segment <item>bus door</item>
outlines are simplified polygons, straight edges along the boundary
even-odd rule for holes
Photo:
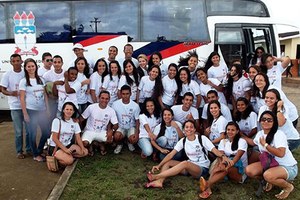
[[[249,66],[249,63],[254,54],[255,50],[258,46],[264,47],[265,51],[274,55],[277,55],[276,48],[275,38],[271,37],[273,30],[271,25],[237,24],[215,24],[215,43],[214,50],[219,52],[223,57],[225,62],[229,67],[232,62],[236,61],[240,61],[242,65],[246,68]]]

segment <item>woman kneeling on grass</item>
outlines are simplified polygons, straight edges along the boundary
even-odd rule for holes
[[[261,163],[262,162],[256,162],[251,164],[247,166],[245,170],[247,175],[252,178],[260,179],[264,178],[267,183],[264,189],[267,192],[271,190],[274,185],[284,189],[280,193],[275,195],[276,198],[281,199],[286,199],[293,190],[294,186],[290,182],[297,176],[298,172],[297,161],[296,161],[288,147],[288,144],[286,136],[281,130],[278,130],[278,123],[277,118],[272,111],[264,111],[259,119],[262,130],[258,132],[253,140],[249,138],[245,138],[250,145],[258,145],[259,150],[262,154],[262,152],[267,152],[272,155],[279,165],[279,166],[268,168],[265,172]]]
[[[51,129],[52,135],[50,139],[50,146],[48,154],[52,156],[55,146],[57,145],[58,149],[54,154],[54,155],[60,164],[65,166],[73,164],[75,158],[83,157],[87,155],[88,151],[83,145],[80,135],[81,130],[79,124],[73,120],[77,114],[77,110],[75,106],[72,102],[66,102],[62,108],[61,120],[57,118],[53,120]],[[75,142],[78,144],[72,144],[72,138],[75,133]]]
[[[239,183],[243,183],[246,178],[246,176],[244,172],[244,168],[248,165],[247,154],[247,142],[241,138],[239,130],[239,126],[234,122],[229,122],[226,127],[225,135],[228,137],[226,139],[222,139],[219,144],[218,149],[233,161],[234,165],[229,168],[228,163],[223,161],[223,158],[218,158],[215,160],[216,164],[212,164],[210,175],[207,183],[203,177],[200,178],[200,186],[201,192],[199,197],[205,199],[209,197],[212,193],[211,189],[212,185],[219,181],[224,179],[225,176],[234,181]]]
[[[174,148],[159,164],[160,165],[153,166],[151,171],[147,175],[148,179],[150,182],[146,184],[146,188],[152,188],[150,187],[158,188],[162,188],[164,180],[168,177],[177,175],[178,174],[190,175],[194,177],[194,178],[198,178],[203,175],[207,175],[210,162],[207,156],[207,151],[212,151],[217,157],[222,157],[223,155],[220,151],[216,149],[212,143],[207,137],[203,135],[199,138],[199,136],[196,132],[196,127],[194,121],[188,120],[183,125],[183,127],[186,137],[179,140],[179,141]],[[181,161],[171,160],[173,156],[183,148],[185,152],[188,160],[180,162]],[[224,156],[224,162],[227,161],[229,166],[232,166],[233,161]],[[158,174],[153,174],[160,169],[162,171]]]

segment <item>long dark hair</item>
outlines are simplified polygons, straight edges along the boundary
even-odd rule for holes
[[[254,82],[253,87],[253,96],[255,97],[259,97],[263,99],[265,98],[265,94],[270,85],[268,77],[265,73],[260,72],[254,77],[253,84]],[[257,86],[256,87],[255,80],[258,75],[260,75],[264,77],[266,84],[264,88],[263,87],[262,95],[260,95],[260,91],[258,87]]]
[[[62,107],[61,118],[63,121],[66,121],[64,115],[63,111],[67,105],[71,105],[73,108],[74,112],[71,117],[73,119],[75,119],[78,113],[78,109],[76,107],[74,103],[70,102],[65,102]]]
[[[186,57],[182,57],[180,56],[178,63],[178,67],[184,66],[188,66],[188,62],[191,57],[195,57],[198,61],[199,59],[198,55],[196,51],[197,50],[192,50],[194,51],[188,51],[188,55]]]
[[[98,66],[99,62],[104,62],[105,66],[105,69],[101,76],[101,83],[103,83],[105,77],[108,73],[108,67],[107,63],[104,58],[101,58],[97,60],[94,66],[93,71],[94,72],[98,72]]]
[[[208,105],[207,114],[208,124],[211,125],[214,119],[210,111],[210,108],[211,104],[217,104],[218,108],[219,106],[220,112],[218,117],[220,117],[222,114],[221,109],[221,105],[219,101],[218,100],[215,100],[211,101]]]
[[[122,72],[121,69],[119,62],[115,60],[114,60],[110,62],[109,65],[109,70],[110,80],[113,80],[113,77],[111,76],[113,76],[111,72],[111,64],[116,64],[118,69],[117,75],[119,79],[120,77]]]
[[[179,79],[178,77],[178,84],[177,82],[178,88],[178,92],[176,93],[180,95],[180,94],[182,90],[182,85],[183,83],[180,79],[180,74],[183,70],[184,71],[187,73],[187,81],[189,85],[191,82],[191,77],[190,72],[187,67],[183,67],[179,69],[178,75]]]
[[[264,54],[265,52],[265,51],[263,47],[257,47],[255,51],[255,53],[252,59],[250,64],[252,65],[256,65],[258,57],[258,52],[257,54],[258,50],[261,50]]]
[[[216,55],[219,56],[220,59],[220,57],[219,53],[214,51],[214,52],[211,53],[207,59],[207,60],[204,67],[208,72],[208,70],[213,64],[212,59],[212,57]]]
[[[172,117],[174,117],[174,113],[172,109],[167,107],[163,109],[162,112],[161,117],[162,115],[162,119],[159,134],[158,132],[157,138],[158,138],[165,135],[166,125],[166,123],[163,118],[164,112],[169,111],[171,113]]]
[[[153,102],[154,106],[154,114],[153,112],[154,117],[159,118],[160,116],[160,110],[158,105],[154,99],[150,98],[146,98],[144,102],[144,108],[145,108],[143,112],[143,114],[144,114],[149,118],[151,117],[150,113],[147,111],[146,106],[147,102]]]
[[[155,80],[155,84],[153,90],[152,98],[156,100],[160,96],[163,94],[163,89],[161,75],[160,67],[157,65],[153,65],[153,66],[149,68],[149,73],[153,68],[157,68],[158,70],[158,75]]]
[[[35,77],[37,84],[42,85],[43,83],[41,79],[38,75],[38,68],[37,64],[35,60],[31,58],[27,58],[24,62],[24,66],[25,70],[24,70],[26,82],[27,87],[28,86],[33,86],[30,83],[30,79],[27,69],[26,71],[26,66],[27,66],[29,62],[33,62],[36,68],[35,73]]]
[[[229,74],[227,88],[226,90],[228,94],[228,95],[232,95],[233,89],[233,83],[234,81],[232,76],[230,75]],[[232,68],[235,67],[236,69],[236,75],[237,73],[239,80],[242,77],[243,73],[243,69],[241,65],[239,64],[234,64],[230,67]]]
[[[132,60],[130,59],[126,59],[123,63],[124,74],[126,79],[126,81],[128,84],[128,85],[132,86],[134,82],[135,83],[137,87],[139,84],[139,76],[136,68]],[[132,65],[133,69],[133,74],[134,80],[131,79],[129,74],[126,72],[125,68],[128,63],[130,63]]]
[[[238,133],[234,136],[231,147],[231,150],[234,151],[238,149],[238,144],[239,140],[241,137],[240,132],[239,134],[240,130],[240,129],[237,123],[232,121],[231,122],[227,122],[229,123],[227,124],[225,129],[226,131],[225,130],[225,135],[227,135],[227,127],[231,125],[234,126],[235,126],[236,130],[237,128]]]
[[[254,111],[252,106],[247,98],[243,97],[239,97],[236,102],[237,102],[236,104],[240,101],[244,102],[246,106],[246,109],[242,112],[241,112],[237,110],[235,116],[235,120],[239,122],[240,121],[243,119],[247,119],[250,115],[250,113]]]
[[[276,116],[277,112],[277,102],[281,100],[281,97],[279,91],[275,89],[270,89],[266,91],[267,92],[265,93],[270,92],[274,93],[276,97],[276,101],[273,109],[272,110],[272,111]]]
[[[153,59],[153,55],[157,55],[159,58],[161,63],[162,59],[162,56],[160,52],[155,52],[153,53],[152,53],[150,57],[148,62],[148,66],[151,68],[154,64],[152,60]]]
[[[273,120],[273,125],[270,131],[267,135],[266,139],[266,143],[271,144],[271,143],[273,140],[274,136],[278,129],[278,121],[276,115],[271,111],[264,111],[261,115],[259,119],[259,121],[260,123],[264,115],[268,114],[271,115],[271,116]]]
[[[261,70],[263,73],[267,73],[267,69],[268,71],[266,64],[267,58],[272,57],[273,57],[272,54],[266,53],[264,53],[261,58],[261,67],[260,65]]]
[[[78,57],[74,62],[74,65],[77,69],[78,71],[77,63],[81,60],[83,60],[85,64],[85,67],[83,73],[86,77],[87,78],[91,77],[90,76],[89,71],[89,65],[86,59],[87,58],[82,57]]]

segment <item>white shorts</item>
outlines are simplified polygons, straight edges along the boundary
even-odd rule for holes
[[[122,128],[119,127],[117,130],[117,132],[119,132],[125,137],[129,138],[130,136],[135,134],[135,129],[136,131],[135,127],[131,127],[130,129],[126,129]]]
[[[91,144],[94,141],[102,142],[106,142],[107,140],[107,133],[108,132],[104,131],[99,132],[89,131],[88,130],[84,132],[82,136],[82,141],[87,141]]]

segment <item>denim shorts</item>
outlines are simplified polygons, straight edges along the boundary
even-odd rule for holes
[[[281,165],[281,167],[282,167],[286,170],[287,174],[287,179],[285,180],[290,180],[288,181],[294,180],[298,173],[298,167],[296,163],[295,165],[291,166],[285,166]]]

